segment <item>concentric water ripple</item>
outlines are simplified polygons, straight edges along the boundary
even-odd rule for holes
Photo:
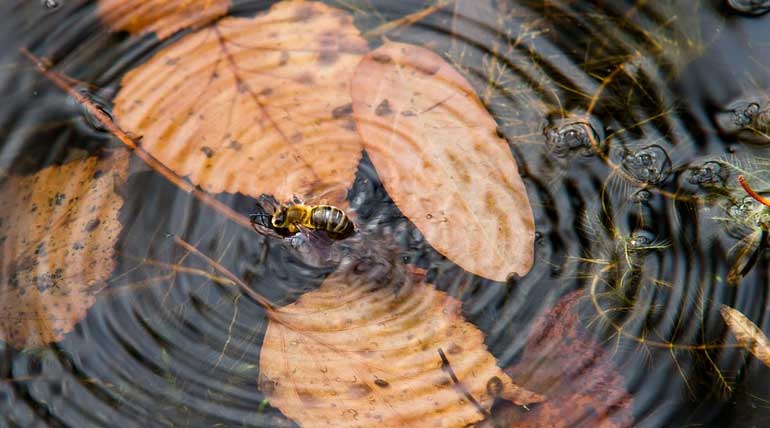
[[[396,259],[427,270],[427,281],[463,302],[464,316],[484,332],[486,346],[516,383],[542,390],[557,403],[582,402],[583,396],[607,392],[607,403],[590,402],[595,415],[630,415],[629,427],[705,426],[742,428],[770,423],[770,369],[737,347],[718,313],[722,304],[738,309],[768,333],[768,211],[738,185],[741,174],[761,193],[770,191],[770,153],[767,149],[770,121],[767,2],[731,1],[591,2],[587,1],[457,0],[411,24],[387,33],[389,39],[430,47],[461,71],[473,85],[511,146],[535,214],[535,264],[529,273],[500,284],[469,274],[434,250],[388,196],[365,152],[348,198],[364,236],[388,246],[341,247],[339,254],[391,264]],[[259,382],[260,349],[268,322],[264,308],[198,256],[176,245],[173,236],[183,237],[277,306],[287,305],[319,286],[334,267],[335,257],[308,258],[306,250],[241,229],[134,158],[129,181],[119,191],[125,200],[120,217],[124,227],[117,249],[119,265],[85,319],[61,342],[42,349],[18,350],[0,342],[0,427],[126,427],[291,426],[295,423],[270,406]],[[123,75],[184,35],[174,34],[168,40],[108,32],[90,1],[53,1],[9,1],[0,6],[2,51],[0,58],[0,174],[28,174],[48,166],[120,146],[93,115],[43,78],[18,50],[25,47],[74,80],[77,89],[109,114]],[[567,328],[541,318],[566,295],[578,290],[579,328],[591,358],[575,358],[578,369],[553,354],[565,352],[547,333]],[[430,6],[427,1],[328,1],[329,5],[351,12],[362,34]],[[235,1],[228,15],[250,16],[268,9],[272,1]],[[240,195],[221,194],[217,198],[241,214],[252,212],[256,200]],[[520,420],[547,425],[548,402],[521,413]],[[570,375],[570,397],[543,380]],[[414,318],[426,302],[405,301],[402,309]],[[578,426],[582,413],[560,419],[567,426]],[[372,48],[383,41],[370,35]]]

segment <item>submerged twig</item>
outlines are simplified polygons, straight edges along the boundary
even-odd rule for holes
[[[208,264],[220,273],[231,280],[244,292],[250,297],[261,305],[269,313],[267,314],[272,317],[275,312],[275,306],[264,297],[253,290],[233,273],[219,263],[209,257],[192,245],[177,236],[173,236],[174,242],[179,246],[203,259]]]
[[[450,377],[456,386],[469,402],[471,402],[482,415],[486,417],[490,417],[490,413],[472,396],[465,386],[460,381],[453,370],[442,348],[437,349],[442,362],[441,369],[449,374]]]
[[[74,87],[72,79],[51,69],[51,65],[45,60],[35,55],[25,48],[19,50],[35,64],[40,72],[55,85],[64,91],[79,103],[113,135],[150,167],[179,188],[232,221],[250,230],[254,230],[248,218],[232,209],[198,187],[185,180],[142,148],[139,144],[140,139],[131,136],[117,125],[108,113],[91,101],[88,97],[77,91]]]
[[[449,5],[453,4],[456,0],[438,0],[434,5],[392,21],[383,24],[368,31],[362,35],[366,38],[373,38],[381,36],[394,30],[401,27],[405,27],[413,24]]]

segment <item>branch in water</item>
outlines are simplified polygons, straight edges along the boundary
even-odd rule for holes
[[[216,199],[211,195],[185,180],[144,150],[138,143],[139,139],[131,136],[117,125],[110,115],[84,95],[74,88],[74,80],[62,74],[52,70],[49,62],[35,55],[25,48],[20,48],[21,53],[31,60],[42,74],[54,84],[73,98],[101,123],[109,132],[149,166],[179,188],[183,190],[232,221],[250,230],[254,230],[249,219]]]

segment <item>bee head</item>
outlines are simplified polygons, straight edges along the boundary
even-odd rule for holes
[[[272,220],[272,226],[278,228],[282,228],[286,227],[286,217],[287,207],[282,206],[277,209],[273,215]]]

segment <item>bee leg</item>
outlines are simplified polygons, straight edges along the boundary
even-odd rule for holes
[[[297,195],[293,195],[292,202],[295,204],[303,204],[303,202]]]

